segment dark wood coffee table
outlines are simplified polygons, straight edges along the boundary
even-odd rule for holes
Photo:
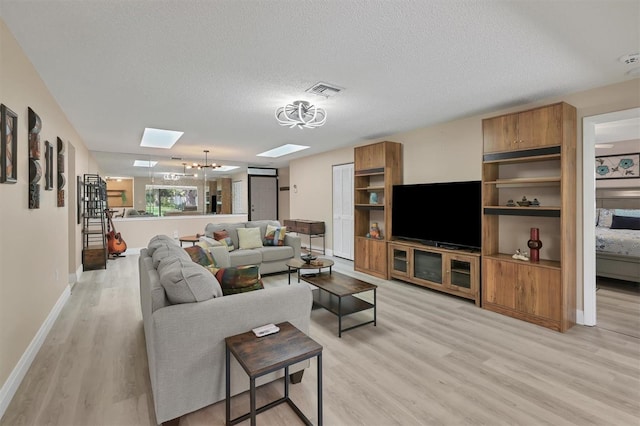
[[[332,266],[334,265],[334,261],[329,259],[319,258],[315,259],[316,264],[307,263],[303,260],[294,258],[287,261],[286,264],[288,268],[288,283],[290,286],[290,275],[292,271],[297,271],[298,279],[298,283],[300,282],[301,270],[316,270],[319,274],[322,270],[322,268],[329,268],[329,274],[333,273],[332,272]]]
[[[341,337],[342,332],[371,323],[376,327],[376,294],[377,286],[363,281],[334,271],[332,274],[325,273],[321,273],[310,275],[301,275],[301,279],[317,287],[317,290],[313,290],[314,303],[328,310],[338,316],[338,336]],[[342,317],[368,309],[373,309],[373,319],[346,328],[342,328]],[[352,295],[359,293],[373,290],[373,304]]]
[[[309,420],[289,397],[289,366],[298,362],[317,357],[317,391],[318,425],[322,425],[322,346],[288,322],[275,324],[280,328],[280,332],[262,337],[258,337],[251,331],[225,338],[226,348],[225,370],[226,374],[226,425],[233,425],[250,418],[252,426],[256,425],[256,415],[286,401],[306,425],[312,424]],[[230,393],[230,357],[232,353],[250,378],[250,412],[231,420]],[[256,379],[266,374],[279,370],[284,368],[284,397],[256,409]]]

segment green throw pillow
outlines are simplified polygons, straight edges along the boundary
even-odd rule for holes
[[[236,267],[222,268],[208,267],[209,271],[216,277],[222,289],[223,295],[227,295],[247,292],[255,290],[265,289],[259,274],[259,267],[256,265],[246,265]]]

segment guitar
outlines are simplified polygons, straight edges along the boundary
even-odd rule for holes
[[[111,212],[107,209],[105,209],[105,213],[108,219],[109,229],[108,233],[106,234],[107,240],[108,254],[113,255],[117,257],[127,249],[127,246],[120,233],[116,231],[112,221],[112,216]]]

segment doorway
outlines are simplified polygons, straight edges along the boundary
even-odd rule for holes
[[[333,166],[333,223],[332,227],[333,255],[353,261],[354,241],[354,163],[339,165]]]
[[[595,266],[596,262],[595,245],[595,213],[596,203],[595,196],[596,192],[594,166],[596,137],[596,129],[598,125],[616,121],[636,119],[640,116],[640,107],[625,110],[591,116],[583,118],[583,174],[582,178],[583,186],[583,281],[583,319],[582,324],[590,326],[596,325],[596,271]]]
[[[248,218],[250,221],[257,220],[278,220],[278,176],[249,175],[248,179],[249,185],[249,209]]]

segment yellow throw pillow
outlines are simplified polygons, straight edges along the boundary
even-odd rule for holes
[[[259,226],[254,228],[237,228],[238,235],[239,241],[239,249],[249,249],[258,248],[263,246],[262,242],[262,238],[260,234],[260,230]]]

